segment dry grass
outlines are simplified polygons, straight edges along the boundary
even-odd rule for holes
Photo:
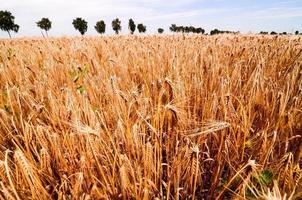
[[[160,36],[139,37],[135,36],[33,39],[0,40],[0,198],[5,199],[189,199],[261,199],[302,199],[301,171],[302,131],[302,38],[294,36],[262,36],[224,35],[211,37],[203,36]]]

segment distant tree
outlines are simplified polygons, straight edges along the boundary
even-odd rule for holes
[[[193,26],[177,26],[176,24],[172,24],[169,29],[170,29],[171,32],[175,32],[188,33],[199,33],[204,34],[205,32],[205,30],[200,27],[197,27],[197,28]]]
[[[141,23],[142,24],[138,24],[137,26],[137,30],[138,28],[139,33],[145,33],[146,31],[146,26]]]
[[[195,31],[195,33],[199,33],[204,34],[205,32],[205,30],[201,28],[196,28]]]
[[[43,30],[45,30],[46,35],[48,36],[48,32],[51,28],[52,26],[52,22],[47,18],[42,18],[40,21],[36,22],[37,26]],[[42,34],[44,37],[43,33]]]
[[[190,27],[186,26],[183,26],[182,29],[183,31],[181,32],[188,33],[190,32]]]
[[[238,34],[241,32],[237,31],[238,32],[234,31],[227,31],[215,29],[211,31],[210,34],[210,35],[223,34]]]
[[[299,30],[295,31],[295,35],[299,35],[299,31],[297,31]]]
[[[133,34],[134,33],[136,29],[136,25],[133,20],[134,19],[129,19],[129,22],[128,27],[130,31],[130,34]]]
[[[171,32],[176,32],[177,31],[177,27],[176,24],[171,24],[171,26],[169,28]]]
[[[158,28],[158,33],[161,34],[165,31],[164,30],[163,28]]]
[[[116,19],[112,21],[112,27],[116,34],[119,34],[119,31],[121,31],[121,22],[117,17]]]
[[[10,13],[12,12],[6,11],[0,11],[0,29],[7,32],[10,38],[11,38],[10,30],[11,31],[15,32],[17,33],[19,29],[19,25],[15,24],[14,21],[15,17]]]
[[[190,33],[195,33],[196,32],[196,28],[192,26],[186,27],[187,31],[185,32]]]
[[[211,30],[210,35],[215,35],[220,33],[221,32],[217,29],[213,29],[215,30]]]
[[[104,21],[103,20],[99,20],[101,21],[96,22],[96,25],[94,27],[96,31],[100,34],[104,34],[106,29],[106,25]]]
[[[79,31],[81,35],[84,35],[87,30],[88,26],[86,21],[84,19],[80,18],[75,18],[77,19],[74,19],[72,23],[75,29]]]
[[[273,35],[277,35],[278,34],[274,31],[273,31],[269,34]]]
[[[287,32],[282,32],[282,35],[287,35]]]
[[[185,27],[183,26],[176,26],[176,32],[180,32],[184,33],[185,31]]]
[[[260,34],[265,35],[269,34],[267,33],[269,32],[261,31]]]

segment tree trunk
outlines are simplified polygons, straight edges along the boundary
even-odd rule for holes
[[[11,35],[9,31],[7,31],[8,34],[11,40]]]
[[[46,33],[47,38],[48,37],[48,33],[49,32],[45,31]]]

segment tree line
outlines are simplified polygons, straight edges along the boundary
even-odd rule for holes
[[[200,27],[196,27],[198,28],[191,26],[177,26],[176,24],[172,24],[169,29],[170,29],[171,32],[175,32],[190,33],[199,33],[204,34],[205,32],[205,30]]]
[[[19,29],[19,25],[17,25],[14,21],[15,17],[8,11],[0,11],[0,29],[7,32],[10,38],[11,38],[11,32],[15,32],[17,33]],[[88,22],[84,19],[79,17],[74,19],[73,18],[72,24],[75,29],[75,30],[79,31],[80,34],[83,35],[87,32],[88,26]],[[136,30],[140,33],[145,33],[147,30],[146,26],[142,23],[140,23],[136,25],[133,19],[129,19],[128,28],[130,32],[130,34],[134,34]],[[40,21],[36,22],[37,25],[40,29],[45,31],[45,35],[48,36],[48,32],[52,27],[52,21],[49,20],[49,18],[42,18]],[[106,23],[102,20],[98,21],[97,21],[94,27],[96,31],[100,34],[104,34],[106,30]],[[118,18],[117,18],[112,21],[111,25],[113,30],[116,34],[119,34],[122,28],[120,19]],[[158,29],[158,33],[163,33],[165,29],[159,28]],[[44,36],[43,31],[42,34]]]
[[[0,11],[0,29],[7,32],[11,39],[11,32],[15,32],[17,33],[20,27],[14,21],[15,17],[8,11]],[[201,27],[187,26],[177,26],[176,24],[172,24],[169,28],[170,32],[183,33],[190,33],[205,34],[205,30]],[[84,19],[79,17],[72,20],[72,24],[77,31],[82,35],[86,34],[88,27],[88,22]],[[128,23],[128,27],[130,34],[134,34],[136,30],[140,33],[145,33],[147,30],[146,26],[142,23],[136,24],[133,19],[129,19]],[[52,22],[47,18],[42,18],[40,21],[36,22],[37,25],[40,29],[45,31],[45,35],[48,36],[48,32],[52,27]],[[119,34],[122,28],[120,19],[116,17],[111,23],[112,28],[115,34]],[[102,20],[97,21],[94,27],[96,31],[100,34],[104,34],[106,31],[106,23]],[[225,33],[230,34],[236,34],[240,32],[226,31],[215,29],[210,31],[210,35],[223,34]],[[273,31],[270,33],[262,31],[258,34],[267,34],[276,35],[279,34]],[[164,32],[164,28],[158,28],[157,31],[160,35]],[[296,31],[295,34],[298,35],[302,35],[299,31]],[[287,32],[279,33],[280,34],[287,35]],[[43,31],[42,33],[43,37],[44,37]]]
[[[19,29],[19,25],[17,25],[14,21],[15,17],[8,11],[0,11],[0,29],[7,32],[10,38],[11,38],[11,32],[15,32],[17,33]],[[87,32],[88,27],[88,23],[85,19],[78,17],[79,18],[75,18],[72,22],[73,27],[74,26],[75,30],[79,31],[80,34],[83,35]],[[129,22],[128,27],[131,34],[133,34],[137,28],[139,33],[145,33],[147,30],[146,26],[142,23],[140,23],[136,25],[133,19],[129,19]],[[52,21],[49,20],[49,18],[42,18],[40,21],[36,22],[37,25],[40,29],[45,31],[46,36],[48,36],[48,32],[52,27]],[[97,32],[101,34],[104,34],[106,30],[106,23],[102,20],[98,21],[97,21],[94,27]],[[117,18],[112,21],[111,25],[113,30],[118,35],[122,28],[120,19],[118,18]],[[162,33],[165,31],[161,28],[159,28],[157,33]],[[43,31],[42,34],[44,36]]]

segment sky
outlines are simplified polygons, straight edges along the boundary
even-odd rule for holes
[[[100,20],[104,20],[106,24],[106,34],[113,34],[111,26],[111,21],[117,17],[121,19],[122,23],[122,34],[128,34],[128,21],[130,17],[137,23],[142,23],[146,25],[148,34],[156,33],[157,28],[162,27],[167,33],[170,25],[174,23],[178,25],[190,25],[203,28],[208,32],[215,28],[226,30],[239,31],[243,33],[266,31],[287,32],[302,31],[302,0],[0,0],[0,10],[9,10],[15,17],[15,23],[20,24],[20,29],[18,33],[13,35],[14,37],[33,36],[41,36],[41,30],[36,26],[36,22],[43,17],[48,17],[52,22],[52,28],[48,35],[55,36],[80,35],[72,26],[72,20],[77,17],[83,17],[88,23],[87,35],[96,35],[94,28],[95,23]],[[7,33],[0,31],[0,38],[8,38]]]

